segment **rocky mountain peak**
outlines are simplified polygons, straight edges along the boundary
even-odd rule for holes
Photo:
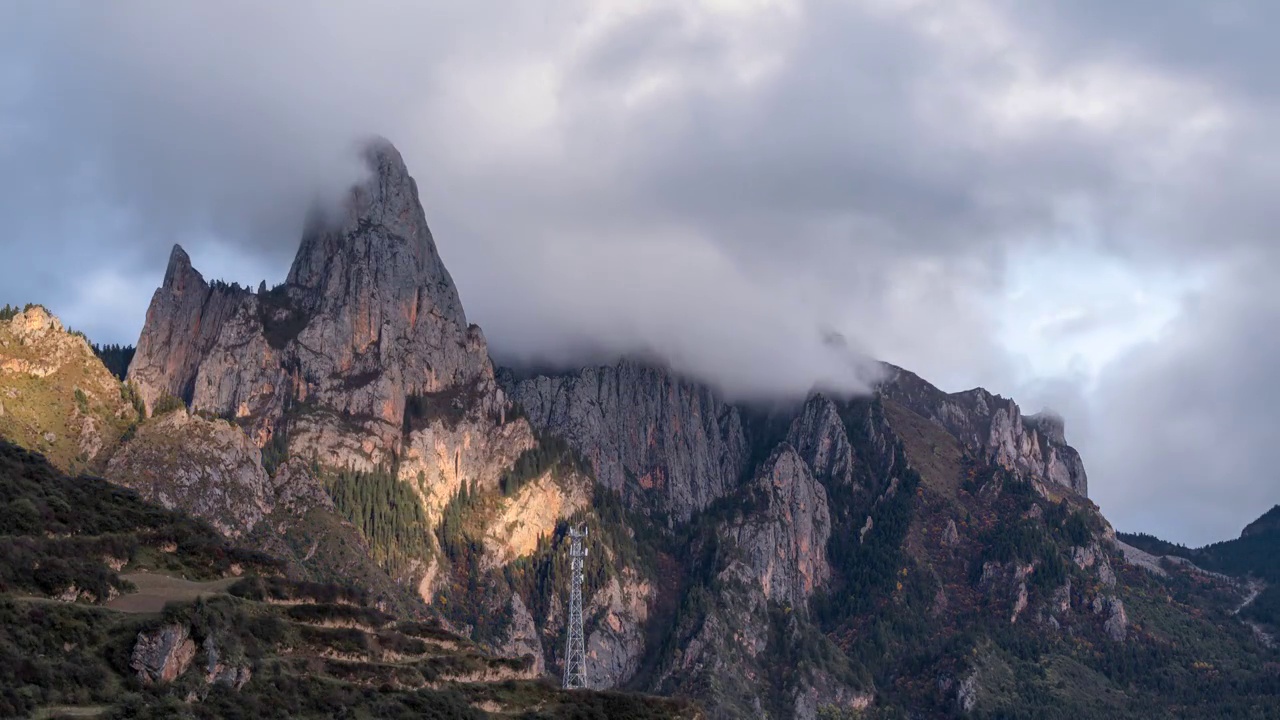
[[[193,268],[189,255],[179,244],[174,244],[170,256],[162,284],[163,288],[175,289],[180,292],[188,286],[200,286],[205,284],[203,276]]]
[[[369,175],[350,189],[339,214],[314,213],[288,277],[288,284],[312,290],[329,309],[355,302],[382,301],[383,309],[400,310],[412,320],[420,313],[435,313],[465,330],[467,321],[452,278],[442,262],[419,199],[417,185],[405,166],[402,156],[390,142],[380,138],[367,142],[362,153]]]
[[[337,212],[312,211],[286,283],[257,293],[216,282],[206,283],[179,246],[173,249],[163,285],[155,292],[130,373],[149,408],[164,393],[181,396],[196,410],[238,418],[252,428],[259,445],[268,441],[289,409],[303,404],[318,414],[295,434],[291,443],[314,450],[354,422],[368,439],[352,440],[368,458],[385,458],[400,438],[408,398],[463,391],[487,412],[501,417],[501,406],[483,333],[467,322],[457,290],[439,254],[419,200],[417,186],[395,146],[378,137],[362,147],[368,175],[351,187]],[[337,463],[352,461],[348,453],[320,454]]]
[[[1019,471],[1034,479],[1066,487],[1087,497],[1087,477],[1079,453],[1066,443],[1063,420],[1051,411],[1025,417],[1014,401],[978,388],[956,393],[946,393],[910,371],[885,363],[885,378],[877,390],[881,395],[942,426],[969,450],[1008,469]]]
[[[171,251],[163,282],[153,295],[134,358],[129,368],[128,379],[135,384],[149,412],[159,398],[167,394],[190,400],[199,363],[216,341],[224,323],[234,314],[249,293],[245,290],[219,283],[211,285],[193,268],[189,255],[176,243]]]

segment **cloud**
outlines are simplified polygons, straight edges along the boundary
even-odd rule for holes
[[[1248,385],[1220,379],[1279,359],[1234,317],[1264,306],[1270,239],[1279,218],[1269,197],[1279,156],[1266,3],[1178,7],[1150,14],[1094,1],[1041,3],[824,0],[398,3],[324,4],[233,0],[212,4],[122,2],[83,8],[50,3],[0,6],[0,254],[0,302],[42,300],[100,341],[132,342],[172,242],[183,242],[204,274],[252,284],[284,278],[307,206],[358,177],[352,142],[374,131],[395,140],[418,182],[433,232],[468,309],[502,359],[570,361],[586,353],[655,352],[739,395],[801,392],[815,384],[860,387],[866,370],[849,356],[864,352],[913,369],[950,391],[978,384],[1063,413],[1069,437],[1082,446],[1096,496],[1117,525],[1165,532],[1178,539],[1216,535],[1249,519],[1243,504],[1223,503],[1221,516],[1196,520],[1192,511],[1214,484],[1196,473],[1225,447],[1256,471],[1266,455],[1244,438],[1270,421],[1252,399],[1280,400],[1280,387],[1262,377]],[[1024,322],[1010,293],[1030,256],[1052,257],[1066,246],[1142,279],[1219,272],[1198,305],[1134,351],[1121,331],[1090,332],[1090,377],[1061,373],[1062,365],[1008,345],[1009,325]],[[1106,309],[1142,306],[1086,303],[1076,326],[1156,327],[1150,320],[1118,320]],[[1158,429],[1174,395],[1202,441],[1186,444]],[[1072,304],[1065,298],[1036,304],[1047,318]],[[1181,393],[1206,372],[1214,393]],[[823,342],[830,330],[848,337],[852,352]],[[1086,261],[1069,270],[1090,283]]]
[[[1274,292],[1274,258],[1251,257],[1239,259],[1239,265],[1185,307],[1183,314],[1161,340],[1144,345],[1116,361],[1105,375],[1097,396],[1097,413],[1110,429],[1125,429],[1097,439],[1093,460],[1129,482],[1108,491],[1136,529],[1159,530],[1199,544],[1239,535],[1243,520],[1252,519],[1279,501],[1276,464],[1268,449],[1274,442],[1280,396],[1274,371],[1280,358],[1280,340],[1270,329],[1280,324],[1280,300]]]

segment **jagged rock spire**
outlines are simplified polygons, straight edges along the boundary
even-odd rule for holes
[[[443,264],[426,221],[415,182],[394,145],[380,137],[366,143],[362,154],[370,174],[349,191],[339,214],[315,212],[289,274],[289,284],[314,290],[330,310],[348,304],[353,295],[368,294],[399,309],[405,308],[412,317],[428,312],[441,316],[464,330],[468,324],[451,276]]]
[[[175,243],[172,248],[162,286],[166,288],[173,288],[190,280],[194,280],[195,284],[202,284],[204,280],[202,275],[193,268],[189,256],[180,245]]]
[[[149,412],[161,395],[170,394],[190,401],[193,383],[200,363],[215,342],[224,323],[237,309],[245,292],[224,286],[211,287],[192,266],[189,255],[176,243],[171,251],[162,285],[154,293],[127,377],[136,385]]]
[[[406,397],[480,383],[487,397],[496,391],[483,333],[468,324],[456,288],[436,248],[414,182],[398,150],[387,140],[377,137],[362,146],[368,174],[350,189],[338,212],[313,212],[284,288],[256,294],[205,282],[180,246],[173,249],[163,284],[154,296],[130,376],[140,381],[149,406],[164,391],[183,396],[196,409],[258,418],[263,435],[294,399],[385,425],[386,443],[399,434]]]

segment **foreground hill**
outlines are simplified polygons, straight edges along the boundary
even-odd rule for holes
[[[398,151],[382,140],[368,146],[369,178],[353,189],[336,221],[309,225],[285,283],[255,291],[204,279],[176,247],[126,373],[146,414],[102,457],[106,478],[147,500],[211,524],[221,535],[272,556],[290,579],[322,583],[357,579],[381,614],[439,617],[439,629],[493,670],[554,679],[563,671],[568,593],[567,528],[584,523],[590,530],[584,589],[588,685],[696,699],[709,717],[1268,717],[1280,712],[1280,657],[1234,612],[1250,591],[1230,578],[1170,571],[1127,552],[1089,497],[1084,464],[1052,414],[1024,416],[1015,401],[979,389],[947,394],[906,370],[887,366],[884,381],[865,397],[818,394],[765,408],[730,402],[708,385],[652,363],[626,362],[545,373],[493,368],[480,328],[468,323]],[[357,665],[361,681],[413,694],[437,681],[409,626],[382,620],[329,648],[306,647],[305,621],[242,585],[234,611],[236,628],[274,616],[286,646]],[[290,676],[286,651],[272,650],[252,662],[245,697],[272,667]],[[179,647],[206,622],[196,614],[167,636]],[[307,673],[353,681],[327,665],[307,665]],[[466,696],[471,709],[510,701]]]
[[[0,582],[0,717],[54,716],[143,718],[334,717],[337,708],[347,717],[528,717],[655,718],[696,716],[693,706],[622,694],[564,693],[547,684],[529,681],[532,659],[496,657],[430,619],[414,619],[385,612],[368,592],[350,585],[312,583],[283,577],[286,564],[267,555],[232,546],[207,524],[144,502],[134,494],[93,478],[64,476],[39,456],[0,441]]]

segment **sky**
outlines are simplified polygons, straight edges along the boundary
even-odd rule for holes
[[[173,243],[183,244],[204,276],[251,285],[283,281],[309,204],[338,194],[361,175],[354,147],[371,133],[392,139],[415,176],[433,233],[472,321],[480,324],[499,360],[565,362],[601,353],[652,352],[736,397],[794,395],[817,385],[854,391],[866,385],[862,354],[908,367],[949,392],[977,386],[1017,399],[1027,414],[1049,406],[1062,415],[1090,475],[1090,494],[1115,526],[1195,545],[1228,538],[1280,499],[1274,445],[1280,396],[1277,280],[1280,160],[1278,49],[1267,34],[1280,20],[1280,5],[1263,1],[1101,0],[661,0],[306,3],[17,0],[0,5],[0,301],[40,302],[98,342],[134,343]]]

